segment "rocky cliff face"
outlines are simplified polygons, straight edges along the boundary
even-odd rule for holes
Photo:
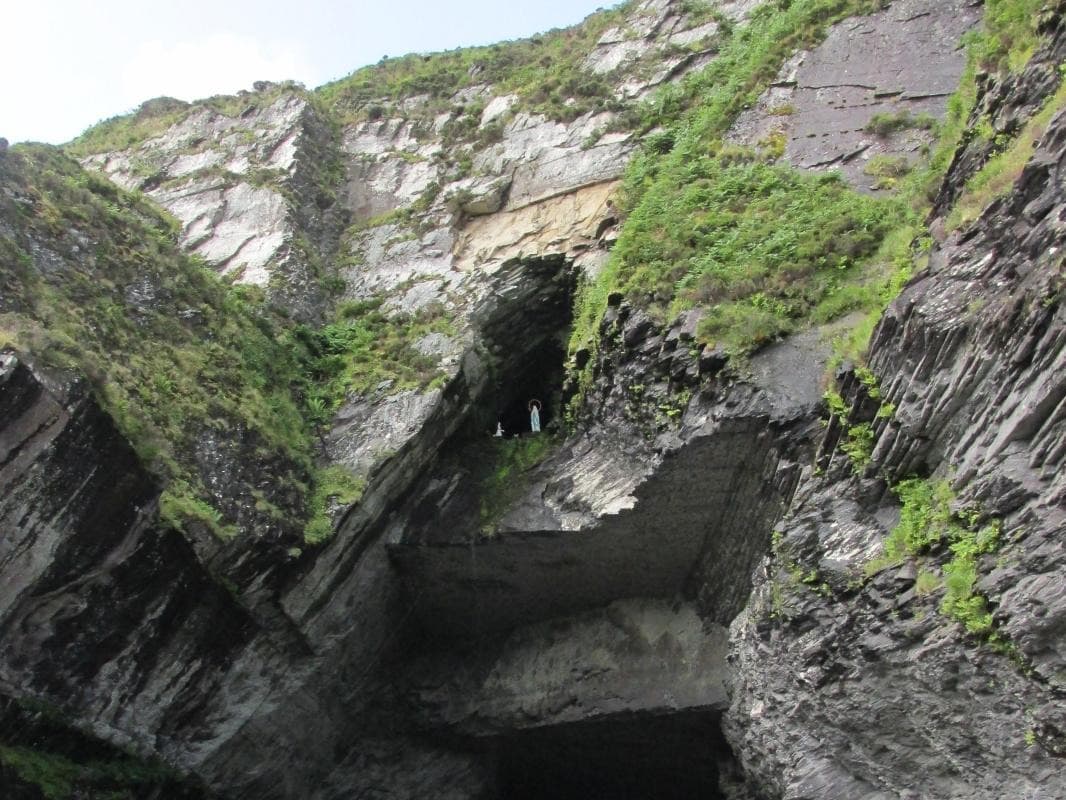
[[[1063,377],[1062,243],[1063,229],[1062,158],[1066,119],[1061,113],[1048,126],[1011,194],[988,208],[977,223],[933,247],[928,266],[888,309],[871,341],[869,362],[882,388],[872,407],[893,407],[877,425],[870,463],[855,477],[847,460],[835,457],[821,476],[808,471],[780,528],[781,547],[767,566],[747,611],[734,624],[734,660],[739,677],[726,729],[747,770],[783,797],[1061,797],[1064,744],[1062,635],[1063,603],[1063,487],[1061,478]],[[932,551],[863,576],[863,570],[899,517],[898,503],[885,486],[910,475],[933,475],[950,482],[957,506],[1003,522],[1003,544],[978,560],[974,590],[987,600],[998,647],[943,615],[941,575],[956,549],[934,544]],[[1060,27],[1052,44],[1030,66],[1032,83],[1060,58]],[[1002,86],[991,88],[983,101],[992,107],[1027,102]],[[943,195],[957,192],[972,154],[964,153],[949,176]],[[855,406],[871,408],[868,393],[855,381]],[[813,576],[805,591],[789,572]],[[774,607],[783,582],[788,600]]]
[[[178,218],[180,246],[232,282],[257,286],[295,321],[247,317],[275,345],[240,355],[240,380],[272,359],[314,364],[310,375],[280,366],[259,383],[254,415],[217,411],[175,459],[189,458],[213,506],[179,530],[157,514],[163,479],[109,419],[111,371],[84,377],[50,366],[43,296],[70,283],[75,299],[94,296],[75,276],[84,262],[122,299],[101,307],[156,335],[156,315],[182,320],[172,337],[226,341],[225,314],[245,314],[147,270],[141,281],[112,268],[129,250],[100,251],[101,210],[62,217],[13,179],[3,190],[0,332],[34,321],[0,368],[1,694],[51,704],[68,724],[197,777],[225,798],[458,797],[1066,797],[1063,781],[1063,451],[1063,116],[1046,119],[1016,184],[968,227],[951,217],[982,168],[1045,108],[1061,82],[1062,14],[1048,13],[1030,66],[1008,78],[981,77],[972,119],[936,196],[928,263],[883,315],[864,365],[838,371],[840,406],[825,407],[834,336],[853,319],[813,325],[745,356],[705,340],[706,305],[666,320],[635,291],[612,291],[596,327],[598,346],[566,353],[574,307],[605,266],[625,219],[619,193],[627,160],[670,148],[685,135],[637,121],[651,97],[665,115],[726,45],[781,9],[645,0],[524,48],[550,47],[575,70],[538,92],[499,67],[497,48],[425,76],[416,57],[314,92],[287,83],[193,105],[151,100],[131,122],[132,142],[107,129],[71,145],[85,166],[146,195]],[[722,135],[722,158],[771,160],[810,172],[836,168],[865,194],[890,195],[905,172],[924,163],[966,59],[958,41],[981,17],[976,5],[902,0],[835,24],[752,83],[746,107]],[[419,363],[421,378],[398,369],[350,375],[333,406],[313,391],[368,308],[380,316],[378,338],[419,330],[388,356]],[[882,544],[912,509],[899,486],[913,476],[937,487],[942,538],[884,558]],[[293,519],[318,470],[338,470],[362,490],[317,498],[332,535],[302,541]],[[281,420],[298,377],[310,443],[280,451],[265,420]],[[972,555],[973,579],[958,604],[959,542],[994,522],[998,540]],[[528,398],[542,399],[547,436],[492,439],[490,430],[525,431]],[[0,780],[31,784],[2,742]],[[814,26],[860,5],[812,2]],[[165,407],[166,382],[133,397]],[[191,344],[174,357],[199,369]]]

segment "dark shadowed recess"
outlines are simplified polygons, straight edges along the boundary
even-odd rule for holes
[[[500,269],[490,298],[475,315],[483,346],[481,357],[490,377],[463,425],[441,448],[437,465],[414,486],[407,501],[408,519],[404,536],[405,543],[432,541],[467,541],[476,538],[491,516],[485,494],[492,494],[501,506],[507,498],[490,487],[493,477],[509,459],[519,454],[516,445],[531,444],[529,403],[533,399],[541,401],[541,436],[550,437],[561,421],[565,347],[570,332],[576,275],[571,263],[561,255],[513,260]],[[505,428],[505,441],[492,436],[499,422]]]
[[[482,411],[482,427],[494,429],[498,420],[508,435],[523,435],[530,431],[529,401],[536,399],[541,402],[541,425],[546,430],[559,415],[567,343],[570,334],[576,273],[570,262],[560,254],[522,259],[504,267],[500,288],[484,316],[479,314],[479,324],[490,357],[493,374],[492,394]]]
[[[663,717],[635,716],[603,722],[588,722],[530,730],[499,738],[498,746],[497,798],[510,800],[717,800],[722,797],[719,788],[719,763],[733,758],[719,731],[719,714],[710,712],[687,712]]]

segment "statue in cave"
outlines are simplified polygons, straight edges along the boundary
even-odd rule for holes
[[[541,430],[540,423],[540,410],[542,406],[541,402],[535,399],[531,399],[528,405],[530,413],[530,417],[531,431],[538,434]]]

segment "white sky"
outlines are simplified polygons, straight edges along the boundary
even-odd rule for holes
[[[530,0],[521,3],[486,0],[295,0],[192,0],[157,2],[147,0],[13,0],[0,13],[3,43],[0,49],[0,134],[13,142],[27,140],[62,143],[99,120],[131,110],[148,98],[166,95],[188,100],[250,88],[253,81],[295,79],[312,88],[387,56],[503,41],[573,24],[612,0]]]

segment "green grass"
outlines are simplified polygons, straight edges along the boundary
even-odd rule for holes
[[[545,460],[557,442],[553,437],[547,434],[525,436],[519,439],[491,439],[488,456],[491,460],[492,470],[482,482],[480,514],[480,529],[483,535],[492,535],[500,519],[511,503],[518,499],[527,487],[522,475]]]
[[[1052,117],[1066,107],[1066,82],[1062,82],[1055,94],[1046,102],[1041,110],[1031,118],[1008,146],[994,156],[974,175],[967,182],[963,192],[948,218],[948,227],[953,229],[963,227],[973,222],[992,201],[1009,193],[1014,183],[1033,154],[1036,145],[1043,136]]]
[[[1039,44],[1036,28],[1042,11],[1046,4],[1046,0],[986,0],[983,21],[983,29],[971,36],[971,49],[980,67],[988,71],[1001,70],[1018,71],[1023,68]]]
[[[19,344],[58,366],[77,368],[90,377],[105,407],[151,466],[167,478],[183,478],[195,487],[197,479],[180,465],[193,446],[192,437],[206,427],[228,427],[239,420],[260,435],[266,445],[285,453],[295,462],[306,462],[309,450],[303,435],[303,417],[288,385],[297,364],[275,336],[273,322],[256,301],[254,290],[230,290],[197,261],[182,254],[177,245],[178,225],[141,198],[83,170],[56,149],[28,145],[13,149],[0,165],[0,180],[32,198],[32,206],[4,205],[0,213],[25,239],[7,242],[6,247],[23,250],[27,240],[46,244],[64,255],[64,269],[44,274],[32,269],[6,278],[7,287],[24,312],[7,320]],[[154,306],[137,309],[128,298],[128,288],[148,284],[156,298]],[[74,232],[89,246],[85,253],[72,250],[79,245]]]
[[[950,505],[954,499],[954,495],[947,481],[933,482],[921,479],[909,479],[901,482],[894,489],[902,504],[900,521],[886,542],[885,553],[888,558],[896,560],[923,552],[933,545],[953,536],[957,527]]]
[[[319,519],[320,482],[337,483],[313,466],[318,426],[323,420],[314,405],[323,402],[332,411],[346,392],[364,391],[373,382],[390,379],[401,386],[422,385],[438,377],[429,364],[414,357],[409,346],[422,332],[447,328],[440,314],[432,320],[390,320],[372,309],[348,309],[344,320],[317,332],[295,326],[266,307],[261,289],[227,286],[197,260],[182,254],[177,244],[178,225],[137,194],[124,192],[106,180],[85,171],[58,150],[44,146],[16,146],[0,162],[0,182],[24,200],[0,199],[0,217],[15,236],[0,239],[0,286],[9,312],[0,316],[4,346],[14,346],[43,363],[86,374],[96,396],[147,465],[166,486],[161,501],[162,519],[179,529],[196,522],[226,539],[238,532],[206,487],[197,463],[202,436],[238,436],[273,473],[274,482],[289,499],[255,497],[255,507],[294,530],[302,530],[307,517]],[[55,252],[61,267],[42,272],[28,253],[35,245]],[[133,306],[129,288],[150,285],[156,299],[150,307]],[[325,359],[333,359],[343,367],[320,384]],[[238,496],[258,490],[237,479],[228,491]],[[307,343],[327,342],[324,353]]]
[[[173,787],[174,773],[165,767],[130,757],[108,761],[79,762],[65,756],[29,747],[0,745],[0,763],[11,770],[22,782],[34,786],[46,800],[66,800],[76,798],[91,800],[129,800],[147,795],[160,788]]]
[[[877,285],[894,265],[882,255],[882,243],[893,230],[915,228],[913,216],[902,203],[871,198],[850,190],[835,174],[812,175],[754,158],[739,161],[719,159],[713,152],[701,158],[677,162],[646,189],[638,206],[630,214],[609,263],[595,284],[585,287],[571,349],[594,343],[608,293],[622,291],[632,303],[647,308],[663,324],[685,309],[698,306],[707,309],[698,333],[700,342],[720,344],[733,353],[746,352],[812,319],[825,322],[879,298]],[[872,272],[866,269],[872,261],[878,265]]]
[[[923,206],[934,197],[957,149],[967,136],[981,135],[980,126],[977,131],[967,131],[968,120],[977,98],[977,76],[980,71],[1020,70],[1040,43],[1035,29],[1045,0],[985,0],[982,28],[970,32],[964,38],[967,60],[959,85],[949,100],[946,117],[938,127],[938,139],[927,167],[912,173],[908,180],[908,191],[914,202]]]
[[[461,108],[453,108],[452,98],[459,90],[476,85],[492,85],[494,94],[516,94],[520,101],[515,109],[544,114],[556,120],[571,120],[590,111],[620,110],[625,105],[613,97],[613,81],[583,69],[583,62],[604,32],[634,12],[639,3],[629,0],[612,9],[597,11],[579,25],[515,41],[432,54],[410,54],[396,58],[383,58],[378,64],[359,69],[347,77],[317,89],[328,106],[345,122],[395,115],[427,119],[446,110],[456,112],[443,135],[452,142],[475,138],[484,101],[474,101]],[[710,4],[694,2],[685,5],[694,26],[716,16]],[[423,94],[429,98],[421,109],[399,110],[398,101]],[[651,61],[643,68],[654,69]]]
[[[304,530],[304,540],[310,544],[319,544],[329,539],[333,534],[333,509],[348,506],[359,501],[365,488],[365,479],[353,477],[344,467],[332,466],[317,470],[314,489],[309,502],[309,519]]]
[[[99,400],[136,449],[147,466],[169,484],[162,505],[165,519],[180,528],[186,519],[203,523],[220,535],[232,532],[209,499],[194,464],[198,436],[243,427],[285,464],[277,478],[303,481],[310,466],[311,444],[299,398],[293,395],[290,384],[299,364],[277,336],[275,322],[251,289],[229,289],[195,259],[182,255],[177,246],[178,225],[139,196],[118,189],[110,181],[84,171],[54,148],[20,145],[0,163],[0,181],[33,199],[31,205],[2,204],[0,215],[17,233],[17,240],[5,239],[6,250],[26,251],[30,240],[62,254],[64,269],[43,273],[30,268],[4,274],[4,288],[19,312],[3,320],[18,347],[55,366],[77,369],[89,378]],[[141,309],[132,304],[130,288],[148,286],[157,300]]]
[[[870,462],[875,441],[871,423],[863,423],[849,426],[846,431],[846,436],[839,447],[849,458],[857,471],[864,469]]]
[[[951,557],[942,566],[944,594],[940,604],[940,611],[960,624],[968,633],[976,635],[1003,649],[1011,649],[1001,635],[995,632],[991,613],[986,598],[974,589],[978,578],[978,559],[982,555],[996,552],[1000,545],[1001,525],[998,519],[979,524],[981,518],[978,512],[959,513],[951,510],[955,497],[947,480],[906,479],[893,488],[901,502],[901,520],[885,542],[884,559],[873,562],[873,569],[909,558],[927,557],[931,549],[946,545]],[[923,569],[919,594],[931,594],[939,585],[939,579],[927,569]]]
[[[165,132],[168,128],[184,119],[194,109],[192,105],[170,98],[157,98],[145,102],[135,112],[110,118],[94,125],[65,147],[71,155],[82,157],[97,153],[127,149]]]
[[[882,115],[871,120],[871,130],[884,135],[903,128],[926,128],[938,135],[928,165],[917,168],[891,158],[872,161],[866,170],[878,178],[878,188],[894,190],[893,196],[875,200],[855,193],[831,176],[809,176],[768,162],[780,154],[770,141],[753,151],[722,144],[722,136],[742,110],[752,106],[792,51],[818,43],[833,20],[880,9],[881,3],[840,0],[797,0],[758,9],[747,28],[723,40],[720,56],[705,69],[663,89],[627,123],[639,130],[656,129],[630,163],[624,178],[621,207],[628,215],[606,268],[578,296],[570,352],[599,349],[600,325],[609,295],[620,291],[631,304],[647,308],[660,324],[667,324],[680,311],[696,305],[705,309],[699,341],[719,345],[740,356],[798,327],[829,322],[851,312],[862,312],[862,321],[836,337],[837,358],[861,359],[877,318],[923,259],[922,220],[959,143],[976,96],[976,72],[990,65],[1019,65],[1035,47],[1036,3],[1031,0],[991,0],[986,6],[986,30],[968,36],[968,65],[942,126],[924,116]],[[596,361],[592,358],[579,378],[583,388],[589,384]]]
[[[912,115],[908,109],[897,112],[879,113],[874,115],[864,127],[866,131],[881,136],[887,136],[897,131],[911,129],[936,130],[937,122],[935,118],[927,114]]]
[[[167,97],[156,98],[145,102],[133,113],[112,117],[94,125],[63,147],[68,153],[79,158],[95,154],[129,149],[163,133],[172,126],[180,122],[198,108],[207,107],[226,116],[235,117],[252,109],[263,109],[285,93],[296,93],[308,98],[310,94],[291,81],[271,85],[263,91],[243,92],[237,95],[216,95],[190,104]]]
[[[704,69],[687,75],[680,81],[668,84],[618,123],[621,129],[630,128],[645,131],[685,121],[678,129],[678,140],[702,140],[723,134],[741,110],[754,106],[761,92],[775,79],[782,63],[797,50],[814,45],[823,39],[830,24],[847,16],[872,12],[883,6],[880,0],[794,0],[786,3],[764,3],[753,11],[746,26],[740,30],[721,18],[722,37],[717,58]]]
[[[424,355],[415,349],[417,341],[431,332],[454,336],[455,330],[442,305],[432,304],[414,314],[386,314],[381,308],[381,299],[342,304],[334,321],[318,329],[298,324],[286,336],[302,362],[301,392],[306,399],[306,415],[316,423],[325,423],[349,394],[368,394],[384,383],[390,393],[411,389],[424,389],[441,384],[446,377],[439,371],[436,357]]]
[[[864,166],[863,170],[864,174],[877,178],[874,184],[874,188],[879,190],[895,188],[899,179],[905,176],[912,170],[913,166],[909,159],[905,156],[896,156],[884,154],[880,154],[871,158]]]
[[[852,191],[834,175],[811,175],[767,162],[780,154],[772,141],[753,152],[723,144],[722,137],[740,111],[752,105],[793,50],[819,42],[830,23],[847,15],[874,10],[879,3],[845,0],[797,0],[781,11],[765,6],[753,14],[750,24],[724,41],[718,58],[704,70],[664,89],[640,110],[647,128],[667,124],[632,160],[624,177],[622,205],[628,216],[607,266],[579,295],[570,349],[598,348],[598,329],[609,293],[620,292],[663,324],[683,309],[699,305],[707,310],[699,334],[701,342],[720,344],[740,355],[808,321],[816,308],[823,318],[845,313],[852,304],[867,299],[857,296],[829,305],[853,279],[868,280],[865,267],[892,229],[915,223],[914,215],[903,203],[869,198]]]
[[[202,490],[198,491],[186,479],[178,478],[170,481],[160,498],[160,517],[172,526],[180,529],[190,522],[196,522],[204,525],[216,536],[221,539],[229,539],[236,535],[237,531],[234,525],[226,523],[221,512],[200,496]]]

